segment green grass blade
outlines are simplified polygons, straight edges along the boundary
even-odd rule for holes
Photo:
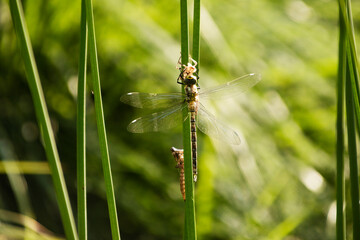
[[[189,59],[188,57],[189,53],[189,30],[188,25],[187,0],[181,0],[180,3],[181,24],[181,60],[182,64],[187,64]]]
[[[337,147],[336,151],[337,161],[336,167],[337,171],[336,176],[336,200],[337,204],[336,225],[336,240],[345,240],[346,235],[345,220],[345,213],[344,209],[345,203],[345,189],[344,166],[344,103],[344,84],[346,77],[346,37],[345,32],[344,21],[341,17],[341,13],[339,9],[339,23],[340,27],[339,44],[339,57],[338,70],[337,93],[337,119],[336,123],[337,143]]]
[[[353,239],[360,239],[360,220],[359,197],[359,178],[356,150],[356,136],[355,131],[360,129],[360,101],[358,64],[356,48],[353,22],[351,10],[351,2],[348,0],[339,0],[339,3],[341,15],[340,17],[344,24],[346,32],[346,58],[347,62],[346,75],[346,107],[347,111],[349,156],[350,180],[352,207],[353,229]],[[357,128],[353,126],[356,120]]]
[[[356,130],[360,131],[360,106],[359,97],[360,95],[358,81],[358,71],[355,64],[356,64],[353,57],[354,55],[349,51],[351,51],[347,44],[347,51],[346,58],[347,56],[348,73],[347,78],[348,76],[349,81],[351,81],[351,85],[354,103],[356,118],[355,118],[357,126]]]
[[[193,50],[192,54],[192,58],[198,63],[197,68],[197,75],[199,80],[200,55],[200,0],[194,0],[194,9],[193,28],[193,46],[192,50]]]
[[[356,152],[356,142],[351,144],[355,146],[350,147],[350,138],[349,141],[349,158],[350,164],[349,163],[350,172],[350,180],[351,194],[352,204],[353,226],[353,239],[360,239],[360,219],[359,196],[359,178],[357,158]],[[357,125],[358,123],[357,130],[360,126],[360,110],[358,98],[358,88],[356,72],[357,70],[355,62],[350,53],[347,53],[348,59],[347,83],[348,81],[350,86],[351,83],[352,97],[352,101],[354,105],[356,117],[353,121],[357,120]],[[355,135],[356,129],[350,129],[348,125],[348,135]],[[355,150],[353,153],[350,152],[353,147]],[[348,52],[351,50],[348,48]]]
[[[78,208],[78,222],[79,240],[87,240],[87,215],[86,186],[86,141],[85,143],[86,135],[86,76],[87,54],[87,43],[88,33],[86,21],[86,15],[85,0],[81,0],[81,6],[80,49],[79,69],[78,78],[77,105],[77,186]]]
[[[352,204],[353,226],[353,239],[360,239],[360,234],[359,221],[360,217],[359,202],[359,190],[357,160],[356,137],[355,130],[354,107],[353,102],[352,87],[349,77],[346,81],[346,104],[348,135],[349,160],[350,174],[351,196]]]
[[[51,171],[60,212],[67,239],[73,240],[78,239],[76,231],[75,223],[69,199],[58,153],[48,113],[40,80],[29,36],[26,25],[22,6],[19,0],[9,0],[10,8],[16,34],[19,44],[24,64],[29,87],[31,92],[38,122],[42,133],[42,137],[44,142],[44,146]]]
[[[350,47],[352,54],[354,54],[355,57],[357,52],[356,53],[355,37],[354,28],[352,19],[351,8],[351,4],[349,0],[339,0],[339,5],[343,21],[344,21],[344,25],[346,30],[346,34],[349,39]],[[356,56],[354,60],[357,62],[357,58]]]
[[[354,93],[355,106],[359,111],[360,95],[359,85],[358,78],[359,80],[358,65],[358,59],[357,54],[355,37],[353,21],[351,10],[351,2],[348,0],[339,0],[339,6],[341,14],[341,16],[340,17],[344,24],[346,33],[346,36],[348,40],[348,54],[349,54],[348,58],[351,58],[348,63],[353,65],[350,69],[352,82],[352,86]],[[358,124],[359,122],[360,120],[358,120]]]
[[[185,118],[187,115],[187,117],[183,124],[183,134],[184,156],[185,187],[186,191],[185,216],[184,239],[189,240],[197,239],[196,238],[195,207],[194,188],[192,165],[191,137],[190,124],[190,113],[186,107],[183,112]],[[188,19],[187,0],[181,0],[180,3],[181,27],[181,60],[182,64],[187,64],[189,60],[189,40]],[[184,94],[184,87],[182,90]]]
[[[100,80],[98,64],[96,45],[95,31],[93,15],[93,9],[91,0],[86,0],[86,16],[88,28],[89,46],[89,51],[91,67],[93,83],[94,98],[95,104],[95,109],[98,131],[104,176],[110,221],[112,234],[112,238],[116,240],[120,239],[120,232],[118,222],[118,218],[117,214],[115,197],[113,183],[111,171],[111,167],[105,125],[102,102]]]
[[[350,77],[352,86],[353,96],[355,107],[356,118],[357,128],[358,132],[360,129],[360,102],[359,77],[358,69],[357,54],[356,45],[353,21],[351,7],[351,2],[348,0],[345,1],[346,8],[346,17],[344,14],[342,21],[345,23],[346,18],[348,20],[347,23],[348,24],[347,28],[346,37],[348,41],[346,46],[347,48],[347,57],[348,59],[347,63],[349,66],[349,73],[350,73],[348,77]]]

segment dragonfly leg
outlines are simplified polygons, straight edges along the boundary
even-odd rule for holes
[[[182,76],[185,70],[185,69],[181,71],[177,79],[177,83],[183,85],[185,85],[183,81],[183,77]]]
[[[197,90],[201,89],[200,88],[200,84],[199,86],[198,80],[196,84],[197,86]],[[198,78],[197,77],[197,79],[198,79]]]
[[[181,53],[177,63],[176,67],[179,71],[180,69],[180,73],[177,79],[177,83],[183,85],[185,84],[183,82],[184,78],[183,80],[183,75],[186,70],[186,65],[185,65],[181,63]]]
[[[181,69],[182,67],[181,58],[181,54],[180,56],[177,63],[176,67],[177,69]]]
[[[189,58],[193,63],[194,64],[193,67],[196,67],[198,63],[197,64],[197,60],[196,62],[189,54]]]

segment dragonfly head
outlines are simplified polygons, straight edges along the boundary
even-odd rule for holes
[[[183,83],[186,85],[193,85],[197,84],[197,80],[196,76],[192,75],[190,76],[189,76],[183,80]]]

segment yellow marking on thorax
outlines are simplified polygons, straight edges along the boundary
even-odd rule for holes
[[[199,101],[198,90],[196,85],[195,84],[193,85],[185,85],[185,91],[187,98],[186,96],[186,101],[189,102],[194,101],[198,102]]]

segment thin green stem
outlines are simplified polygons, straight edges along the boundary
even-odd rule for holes
[[[22,7],[20,0],[10,0],[10,6],[11,14],[16,34],[20,48],[25,67],[25,70],[34,105],[39,126],[41,130],[45,151],[49,164],[52,178],[54,183],[55,191],[66,236],[67,239],[73,240],[78,239],[76,231],[75,223],[71,207],[60,161],[52,129],[40,80],[32,48],[31,43],[26,24]]]
[[[77,109],[77,184],[78,206],[78,222],[79,240],[87,240],[87,215],[86,186],[86,117],[86,76],[87,54],[87,44],[88,32],[86,20],[86,15],[85,0],[81,0],[81,6],[80,49],[79,70],[78,74]]]
[[[356,137],[355,130],[354,113],[353,98],[352,94],[351,83],[349,79],[347,79],[346,84],[346,107],[347,115],[348,137],[349,159],[350,175],[351,195],[352,203],[353,227],[353,239],[360,239],[360,230],[358,226],[359,222],[360,215],[359,206],[359,190],[358,177],[357,170],[358,172],[357,164],[357,160]]]
[[[111,227],[112,234],[112,238],[116,240],[120,239],[120,232],[118,224],[118,220],[114,190],[111,169],[105,125],[101,92],[100,80],[98,64],[94,23],[92,1],[90,0],[86,0],[86,16],[89,34],[89,51],[92,74],[95,108],[99,139],[105,184],[108,207]]]
[[[181,60],[182,64],[187,64],[189,59],[188,57],[189,53],[189,32],[188,25],[187,0],[182,0],[180,1],[181,21]]]
[[[346,56],[347,58],[347,66],[349,67],[348,72],[349,70],[347,77],[351,82],[353,98],[354,102],[355,113],[355,121],[357,125],[357,129],[359,132],[360,128],[360,107],[359,96],[360,92],[359,91],[358,80],[356,72],[358,71],[355,64],[356,64],[353,58],[353,56],[350,52],[350,47],[349,49],[348,44],[346,44],[347,52]]]
[[[337,93],[337,119],[336,123],[337,135],[337,157],[336,190],[337,207],[336,224],[336,240],[345,240],[346,235],[345,220],[345,213],[344,209],[345,203],[345,189],[344,166],[344,101],[344,84],[346,77],[346,38],[343,19],[341,17],[341,13],[339,8],[339,23],[340,27],[339,44],[339,57],[338,70]]]
[[[358,79],[359,79],[358,66],[358,60],[356,46],[355,36],[351,10],[351,2],[348,0],[339,0],[339,6],[341,14],[340,18],[341,18],[344,24],[346,33],[345,33],[347,37],[349,45],[348,46],[349,50],[349,54],[351,57],[353,64],[354,67],[352,71],[354,72],[354,78],[355,82],[353,83],[353,87],[355,87],[357,93],[355,94],[358,96],[354,96],[356,101],[360,103],[360,93]]]
[[[354,28],[351,10],[351,2],[348,0],[339,0],[340,18],[340,23],[343,23],[345,31],[344,36],[345,34],[344,46],[346,50],[346,102],[348,130],[348,138],[350,178],[353,224],[353,239],[360,239],[360,220],[359,197],[359,181],[356,145],[356,136],[355,131],[360,129],[360,101],[359,78],[358,64],[355,40]],[[357,124],[357,128],[353,125]]]
[[[199,80],[199,76],[200,58],[200,0],[194,0],[194,8],[193,27],[193,46],[192,50],[193,50],[192,54],[192,58],[198,63],[197,68],[197,76]]]
[[[356,136],[355,132],[356,130],[354,126],[349,126],[349,122],[349,119],[348,121],[349,157],[350,165],[349,163],[350,173],[350,178],[351,194],[352,204],[353,226],[353,239],[360,239],[360,219],[359,196],[359,184],[358,165],[357,161],[356,140]],[[360,118],[359,103],[356,99],[355,92],[356,94],[356,89],[354,89],[354,80],[353,63],[349,54],[348,57],[348,64],[347,75],[350,75],[347,78],[347,88],[351,88],[349,91],[347,90],[346,94],[349,94],[351,98],[351,107],[352,107],[351,111],[355,111],[356,115],[356,119],[359,120]],[[351,117],[351,121],[355,122],[354,112],[346,114],[348,118]],[[351,125],[356,123],[350,123]],[[348,108],[347,106],[347,111],[349,111]]]
[[[191,116],[187,108],[184,108],[183,114],[186,119],[183,124],[183,134],[184,156],[184,162],[185,184],[186,193],[185,212],[185,218],[184,239],[189,240],[195,240],[196,238],[195,208],[194,187],[193,177],[192,160],[191,141],[190,120]],[[180,0],[181,30],[181,60],[182,64],[187,64],[189,60],[189,40],[188,19],[187,0]],[[184,89],[182,89],[182,90],[184,94]]]

